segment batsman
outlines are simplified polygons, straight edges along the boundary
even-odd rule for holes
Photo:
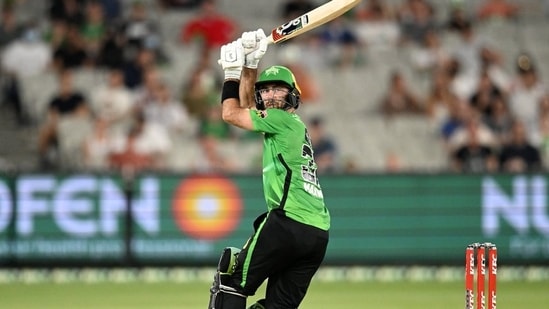
[[[248,308],[287,309],[297,309],[305,296],[314,275],[324,259],[329,239],[330,217],[316,171],[317,167],[309,134],[304,123],[296,113],[300,103],[300,90],[292,72],[287,67],[275,65],[267,68],[258,75],[258,63],[267,51],[268,45],[264,31],[260,30],[244,32],[239,39],[221,47],[219,63],[224,71],[224,81],[222,89],[222,117],[225,122],[243,129],[263,134],[263,149],[262,166],[263,189],[267,210],[254,221],[254,232],[242,248],[226,247],[222,253],[210,292],[209,309],[245,309],[247,297],[254,295],[259,287],[267,280],[265,297]]]

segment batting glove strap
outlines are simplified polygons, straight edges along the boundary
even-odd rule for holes
[[[240,80],[241,76],[242,68],[237,68],[239,69],[234,68],[236,69],[225,69],[224,72],[224,79],[227,80]]]

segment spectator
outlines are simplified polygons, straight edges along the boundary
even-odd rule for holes
[[[53,22],[62,22],[72,26],[79,26],[84,19],[84,12],[81,10],[84,6],[84,0],[52,0],[49,10],[50,16],[50,20]]]
[[[317,164],[317,173],[332,173],[337,171],[337,147],[334,140],[326,134],[323,119],[319,117],[312,118],[308,127],[308,132],[313,148],[314,157]]]
[[[393,151],[390,151],[385,154],[385,162],[384,164],[385,172],[390,173],[396,173],[401,172],[404,168],[402,161],[399,155]]]
[[[123,137],[121,142],[114,151],[110,154],[109,159],[110,166],[120,170],[128,170],[132,171],[147,170],[162,170],[166,168],[167,164],[167,157],[172,148],[172,143],[167,132],[164,127],[157,124],[147,122],[144,113],[137,113],[135,117],[132,125]]]
[[[539,111],[540,117],[542,117],[549,116],[549,92],[542,96],[542,97],[539,103]]]
[[[118,171],[135,173],[136,172],[144,170],[155,170],[155,159],[153,155],[147,151],[143,151],[140,146],[144,144],[139,142],[143,135],[142,127],[135,127],[130,130],[127,135],[120,150],[110,152],[108,157],[109,167],[114,168]]]
[[[513,116],[510,112],[507,104],[502,96],[496,96],[492,99],[491,106],[491,111],[489,115],[484,117],[483,121],[490,129],[494,134],[496,138],[499,145],[503,145],[509,141],[509,135],[514,120]]]
[[[163,82],[159,71],[157,67],[153,66],[149,66],[144,69],[143,75],[143,81],[140,86],[136,87],[132,92],[134,97],[136,110],[143,110],[147,105],[151,104],[155,99],[155,94],[156,90]]]
[[[362,21],[373,21],[393,19],[395,18],[394,13],[389,5],[383,1],[379,0],[368,0],[360,3],[358,5],[354,10],[354,14],[356,19]]]
[[[93,125],[92,132],[85,138],[83,146],[83,154],[84,158],[83,163],[85,169],[91,171],[104,172],[108,170],[109,166],[109,159],[110,155],[116,148],[116,142],[114,136],[110,130],[109,122],[102,118],[95,118],[93,121]]]
[[[234,39],[238,29],[236,22],[231,18],[218,11],[216,0],[203,0],[201,4],[199,13],[193,18],[183,25],[181,30],[180,39],[183,44],[188,44],[194,41],[198,42],[201,52],[208,52],[213,49],[217,52],[217,48]]]
[[[444,123],[450,116],[451,110],[460,103],[458,98],[451,90],[449,77],[446,71],[442,70],[437,70],[432,75],[432,85],[426,101],[426,111],[434,129],[441,129]]]
[[[49,45],[41,40],[39,30],[33,25],[28,25],[19,38],[9,43],[5,48],[1,55],[1,67],[0,71],[3,76],[2,80],[0,98],[12,106],[19,125],[26,125],[29,121],[20,85],[22,79],[44,73],[49,69],[52,59],[52,53]]]
[[[149,17],[146,5],[141,1],[138,0],[131,3],[129,14],[126,19],[122,21],[121,31],[124,35],[127,52],[130,56],[128,57],[132,58],[141,50],[146,49],[151,51],[159,62],[165,62],[168,60],[162,48],[161,43],[162,41],[159,26]]]
[[[472,109],[470,105],[465,102],[458,101],[457,104],[453,104],[449,105],[449,110],[448,116],[444,119],[440,128],[440,131],[443,143],[445,147],[449,153],[451,152],[450,141],[453,135],[464,127],[472,113]]]
[[[544,169],[547,169],[547,162],[549,162],[549,118],[547,117],[546,117],[541,120],[540,125],[540,139],[541,137],[540,146],[540,154],[542,157],[542,162],[544,162]]]
[[[502,55],[494,49],[486,47],[482,47],[480,50],[481,76],[484,72],[488,75],[494,86],[498,88],[502,93],[502,95],[507,96],[511,85],[511,79],[509,75],[504,68],[505,66]]]
[[[467,23],[463,27],[459,34],[459,43],[451,52],[451,58],[447,65],[452,74],[452,89],[461,100],[469,100],[474,93],[478,84],[479,78],[484,71],[488,72],[490,78],[500,86],[505,87],[508,82],[498,62],[500,58],[498,53],[482,37],[477,36],[471,24]]]
[[[462,125],[455,130],[450,137],[448,143],[448,149],[451,153],[467,145],[471,145],[471,139],[475,139],[472,144],[477,144],[492,149],[497,149],[500,145],[496,143],[498,142],[494,134],[486,124],[482,122],[482,118],[478,111],[469,108],[464,110],[465,114],[462,117]]]
[[[58,21],[52,20],[48,29],[44,36],[45,41],[50,44],[50,49],[55,50],[59,48],[66,42],[67,33],[69,28],[69,26],[65,21],[57,20]]]
[[[201,53],[199,60],[195,62],[195,66],[187,77],[188,79],[185,83],[182,90],[182,100],[186,108],[190,115],[198,119],[204,118],[208,112],[209,106],[213,104],[218,104],[220,90],[218,85],[222,84],[221,78],[215,69],[211,65],[209,53]]]
[[[399,20],[402,34],[401,38],[401,42],[405,44],[409,43],[416,44],[421,44],[425,39],[426,33],[437,30],[437,26],[435,20],[434,7],[424,0],[406,0],[405,2],[399,11]]]
[[[538,129],[538,121],[539,103],[543,97],[547,92],[547,88],[540,79],[536,68],[530,56],[523,54],[517,58],[517,76],[510,89],[509,104],[512,114],[526,126],[528,139],[533,140]]]
[[[519,10],[518,6],[508,2],[507,0],[484,0],[481,4],[477,12],[477,16],[479,20],[500,19],[509,19],[517,17]]]
[[[64,118],[73,117],[88,117],[89,113],[88,103],[82,93],[74,89],[72,72],[70,70],[63,71],[58,74],[59,87],[58,91],[49,104],[45,122],[39,132],[38,145],[40,163],[42,168],[54,168],[57,166],[58,150],[57,146],[58,144],[58,125]]]
[[[541,157],[539,150],[531,144],[527,137],[525,126],[520,121],[516,121],[513,125],[511,132],[511,137],[509,142],[502,147],[499,160],[502,171],[516,173],[533,172],[540,171],[542,166]]]
[[[124,129],[130,120],[133,112],[135,108],[134,103],[134,99],[130,90],[125,86],[124,81],[123,72],[119,69],[112,69],[107,73],[106,82],[101,84],[91,92],[91,106],[94,113],[97,117],[106,121],[113,130],[120,129]]]
[[[31,23],[26,26],[20,37],[8,44],[5,48],[2,55],[2,66],[3,70],[20,78],[31,76],[43,73],[47,71],[51,64],[52,58],[52,51],[48,44],[41,39],[41,34],[37,26]]]
[[[546,94],[540,103],[539,130],[538,134],[535,141],[533,141],[533,145],[538,145],[540,152],[542,156],[542,162],[544,162],[546,169],[549,162],[549,94]]]
[[[8,44],[15,40],[19,38],[24,30],[24,28],[18,21],[14,13],[13,4],[8,4],[4,3],[1,8],[0,17],[0,52]]]
[[[109,69],[123,67],[125,60],[124,55],[126,47],[124,36],[114,27],[110,25],[105,31],[104,38],[100,45],[98,53],[97,66],[102,67]]]
[[[424,40],[421,45],[418,45],[413,48],[410,55],[412,64],[419,72],[432,72],[446,68],[451,58],[450,52],[442,45],[439,34],[433,31],[429,31],[424,35]]]
[[[90,64],[97,65],[101,46],[106,35],[106,21],[104,15],[103,8],[99,2],[95,1],[88,1],[85,7],[85,16],[80,31],[82,37],[84,48],[87,54],[87,58]]]
[[[395,71],[391,74],[391,78],[389,83],[389,87],[382,99],[381,104],[381,112],[387,117],[394,116],[400,114],[420,114],[424,113],[425,109],[423,102],[408,86],[404,77],[401,72]]]
[[[230,139],[234,136],[230,126],[221,118],[221,108],[217,102],[211,102],[207,107],[206,115],[199,119],[199,139],[213,138],[216,141],[207,141],[208,146],[213,143],[218,143],[221,141]]]
[[[450,33],[456,32],[457,33],[461,32],[463,29],[469,25],[471,21],[471,17],[467,13],[463,7],[463,5],[453,5],[450,9],[449,16],[446,22],[445,28],[450,31]]]
[[[549,140],[545,139],[549,137],[548,133],[549,133],[546,129],[549,129],[549,127],[545,127],[549,124],[549,92],[543,96],[540,101],[538,111],[539,111],[538,118],[538,129],[537,133],[533,135],[530,140],[534,146],[539,146],[541,151],[545,153],[545,150],[541,148],[545,142]]]
[[[163,8],[164,9],[168,10],[173,9],[193,9],[197,7],[201,4],[202,0],[159,0],[160,3]]]
[[[360,169],[359,165],[357,161],[354,157],[348,157],[344,159],[342,164],[343,166],[343,172],[346,174],[351,174],[360,173]]]
[[[396,47],[400,39],[400,30],[393,11],[383,1],[377,0],[369,0],[360,4],[354,12],[354,19],[355,17],[354,28],[355,32],[361,44],[367,48],[374,51],[384,51]]]
[[[182,103],[178,101],[173,97],[171,92],[167,85],[161,82],[155,89],[154,100],[148,104],[143,106],[143,112],[147,122],[150,123],[154,123],[165,128],[168,133],[180,134],[185,131],[190,131],[190,118]]]
[[[491,49],[485,39],[478,35],[477,34],[471,23],[464,24],[459,33],[459,43],[451,52],[459,64],[459,74],[465,79],[470,80],[469,87],[462,89],[458,95],[463,99],[467,99],[471,96],[478,79],[482,70],[482,60],[481,56],[483,48]]]
[[[326,47],[322,37],[319,31],[314,31],[314,30],[301,36],[299,40],[289,40],[280,46],[280,54],[278,55],[278,59],[286,63],[293,64],[299,61],[299,65],[303,67],[304,70],[308,71],[312,74],[321,73],[327,69],[331,69],[331,64],[325,59],[330,56],[330,52]]]
[[[222,119],[221,108],[219,98],[207,105],[206,114],[199,119],[198,140],[203,155],[193,168],[200,172],[235,172],[238,168],[232,157],[222,153],[222,143],[236,137],[230,125]]]
[[[287,0],[283,2],[280,10],[280,16],[282,20],[287,21],[294,19],[308,12],[317,7],[317,5],[314,1],[306,0]]]
[[[495,172],[498,168],[498,163],[496,150],[499,147],[498,140],[489,127],[483,123],[480,113],[474,109],[466,102],[460,102],[454,112],[454,126],[446,141],[445,146],[449,154],[451,161],[451,168],[455,171],[461,172],[476,173]]]
[[[345,18],[338,18],[326,24],[319,30],[318,34],[328,50],[329,61],[338,68],[348,68],[360,64],[361,59],[360,50],[360,43],[349,20]]]
[[[104,13],[105,20],[109,23],[115,23],[119,21],[122,15],[123,10],[122,5],[122,0],[99,0],[99,2],[101,6]]]
[[[157,66],[157,61],[156,56],[154,52],[146,48],[138,49],[136,56],[126,61],[123,67],[124,77],[124,83],[129,89],[133,90],[137,89],[142,86],[143,81],[145,72],[152,68]]]
[[[71,24],[67,24],[63,22],[55,24],[59,27],[66,27],[62,38],[58,41],[58,45],[54,45],[54,53],[53,57],[54,63],[54,67],[58,72],[66,70],[77,69],[87,64],[88,57],[83,39],[80,34],[80,30],[78,26]]]
[[[452,159],[453,169],[458,172],[475,173],[481,173],[494,172],[498,169],[497,157],[493,149],[479,140],[478,131],[472,127],[469,127],[467,140],[464,144],[457,148],[453,154]]]
[[[492,116],[493,110],[493,103],[496,99],[500,99],[506,102],[503,92],[493,83],[489,76],[487,72],[481,74],[476,91],[472,96],[470,100],[471,106],[480,112],[483,118],[488,118]]]
[[[201,173],[233,173],[238,171],[238,166],[232,161],[230,157],[221,153],[220,148],[219,140],[212,136],[204,136],[199,139],[200,146],[202,151],[202,155],[193,165],[193,171]]]

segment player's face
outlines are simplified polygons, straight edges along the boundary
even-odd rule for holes
[[[280,108],[284,107],[289,91],[288,87],[280,84],[267,84],[262,86],[259,90],[259,92],[264,103],[266,108]]]

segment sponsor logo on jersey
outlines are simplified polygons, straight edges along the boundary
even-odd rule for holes
[[[323,194],[321,190],[317,187],[310,183],[304,183],[304,190],[310,194],[318,198],[323,198]]]
[[[267,111],[265,110],[257,110],[256,113],[259,117],[263,119],[267,117],[268,115]]]

